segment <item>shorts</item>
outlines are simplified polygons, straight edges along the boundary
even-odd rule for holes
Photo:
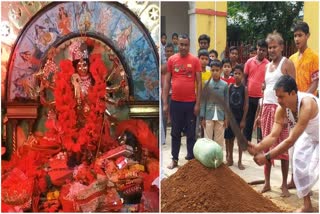
[[[227,139],[231,139],[235,138],[235,136],[232,130],[231,126],[228,126],[225,130],[224,134],[224,138]],[[234,118],[238,126],[239,128],[240,126],[240,124],[241,120],[242,119]]]

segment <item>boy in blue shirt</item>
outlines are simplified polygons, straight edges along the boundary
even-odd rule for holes
[[[204,131],[204,137],[207,138],[212,139],[216,142],[223,148],[224,140],[224,129],[226,128],[227,122],[223,107],[213,98],[217,95],[224,99],[227,104],[228,100],[228,87],[227,83],[221,80],[220,77],[222,70],[222,65],[221,61],[217,60],[213,60],[210,65],[211,69],[211,77],[206,83],[200,105],[200,115],[201,123],[203,127]]]

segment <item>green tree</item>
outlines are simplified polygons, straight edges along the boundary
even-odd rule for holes
[[[292,29],[293,25],[296,21],[302,18],[298,16],[302,13],[304,3],[300,1],[296,1],[292,2],[228,2],[228,27],[227,29],[228,41],[245,41],[256,40],[261,38],[265,38],[267,34],[275,30],[282,34],[284,40],[289,42],[293,40],[293,34]]]

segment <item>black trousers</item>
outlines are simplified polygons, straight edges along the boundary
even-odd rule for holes
[[[256,113],[260,98],[249,97],[249,106],[246,118],[246,123],[245,127],[243,131],[243,133],[248,141],[251,141],[252,137],[253,127]]]
[[[171,130],[171,138],[172,136],[171,148],[172,160],[179,160],[179,155],[181,143],[181,133],[184,128],[186,133],[187,141],[187,154],[188,158],[194,158],[193,149],[195,142],[196,117],[194,114],[194,110],[195,102],[180,102],[171,100],[170,108],[171,124],[172,129]]]

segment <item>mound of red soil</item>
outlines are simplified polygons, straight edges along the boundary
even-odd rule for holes
[[[272,202],[258,193],[252,188],[241,178],[230,170],[226,165],[222,164],[219,168],[215,169],[208,168],[204,166],[196,160],[192,160],[183,166],[174,174],[161,182],[161,212],[284,212]]]

